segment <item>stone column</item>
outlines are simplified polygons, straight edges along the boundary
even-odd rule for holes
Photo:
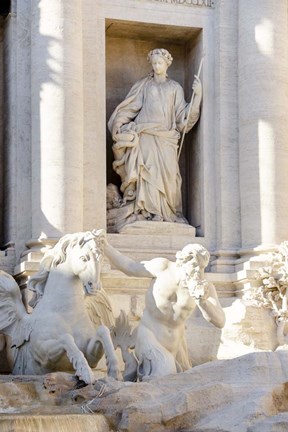
[[[32,98],[32,240],[30,245],[42,239],[57,238],[66,233],[70,232],[81,231],[83,226],[83,92],[82,41],[82,0],[67,1],[63,0],[32,0],[31,33],[31,53],[32,71],[31,76]]]
[[[30,69],[31,65],[30,50],[30,8],[31,4],[30,0],[23,0],[19,3],[14,0],[11,3],[11,15],[5,19],[4,44],[3,48],[4,62],[3,66],[4,72],[4,102],[5,106],[4,113],[4,164],[3,168],[4,180],[4,198],[3,203],[4,221],[3,238],[5,245],[15,245],[16,258],[18,259],[25,248],[25,243],[31,236],[31,115],[30,104],[31,88]]]
[[[287,9],[287,0],[282,0],[275,2],[268,0],[257,1],[245,0],[239,0],[239,54],[238,58],[239,72],[239,146],[241,207],[242,253],[253,254],[258,246],[260,251],[264,248],[268,249],[272,246],[288,238],[288,173],[287,169],[288,163],[288,100]]]
[[[233,272],[237,252],[241,244],[239,173],[238,138],[238,64],[237,60],[238,52],[238,9],[234,1],[218,0],[215,11],[216,27],[216,51],[215,78],[216,113],[215,132],[215,156],[217,172],[216,176],[217,222],[217,248],[216,252],[218,259],[211,265],[214,271],[227,272]]]

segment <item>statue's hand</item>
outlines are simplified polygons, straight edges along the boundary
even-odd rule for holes
[[[194,75],[194,80],[192,85],[192,89],[194,92],[195,96],[198,95],[196,96],[202,97],[202,84],[199,77],[196,75]]]
[[[120,122],[116,122],[113,124],[112,131],[112,137],[115,142],[116,140],[116,135],[120,133],[120,129],[122,125],[122,123]]]
[[[102,246],[107,246],[108,244],[107,236],[106,231],[105,229],[97,229],[99,230],[94,229],[92,232],[95,237],[96,237],[97,241],[98,244]]]
[[[209,296],[210,291],[209,287],[209,283],[205,280],[200,280],[202,281],[193,281],[190,285],[189,283],[188,288],[190,296],[196,300],[206,300]]]

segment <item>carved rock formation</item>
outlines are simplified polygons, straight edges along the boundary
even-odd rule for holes
[[[0,429],[8,414],[23,414],[36,421],[35,415],[51,414],[51,418],[60,412],[67,414],[96,413],[94,431],[115,430],[125,432],[170,432],[174,431],[191,432],[268,432],[275,431],[280,432],[288,430],[288,351],[253,353],[233,359],[211,362],[193,368],[186,372],[140,383],[124,383],[109,379],[98,381],[96,384],[77,389],[75,378],[68,374],[55,373],[45,377],[18,377],[2,376],[0,380],[0,410],[1,416]],[[97,422],[106,424],[105,429],[97,428]],[[86,422],[86,416],[79,416],[78,421]],[[68,422],[61,430],[68,431]],[[26,432],[24,425],[20,431]]]

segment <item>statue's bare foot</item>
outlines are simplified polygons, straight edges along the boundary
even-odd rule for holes
[[[159,222],[163,221],[163,217],[159,215],[153,215],[152,220],[153,221],[161,221]]]
[[[151,220],[152,219],[152,215],[148,212],[145,210],[141,210],[141,213],[144,218],[148,220]]]
[[[125,189],[124,194],[124,201],[131,201],[135,199],[136,197],[136,184],[134,183],[130,183],[128,187]]]
[[[135,191],[131,189],[127,189],[124,194],[124,200],[127,201],[131,201],[135,199],[136,197],[136,193]]]
[[[185,217],[179,212],[176,213],[176,218],[175,222],[178,223],[185,224],[189,224],[189,223]]]

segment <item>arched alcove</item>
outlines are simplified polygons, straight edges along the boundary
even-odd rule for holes
[[[147,61],[147,53],[154,48],[167,48],[174,58],[173,63],[168,71],[169,77],[180,83],[184,90],[186,101],[190,101],[194,76],[198,69],[202,47],[202,32],[200,28],[195,28],[160,25],[128,21],[106,19],[106,124],[116,106],[123,100],[134,83],[149,73],[152,68]],[[201,120],[186,137],[180,160],[180,167],[182,178],[183,211],[190,224],[196,227],[201,227],[201,193],[200,189],[201,169]],[[110,133],[107,129],[107,183],[120,184],[120,179],[112,168],[113,157],[112,148],[112,138]]]

